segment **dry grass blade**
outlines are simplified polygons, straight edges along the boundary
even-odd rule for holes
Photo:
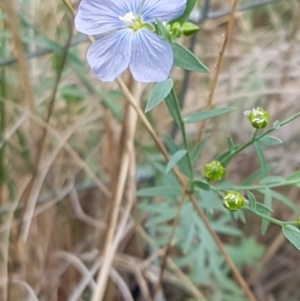
[[[98,271],[100,267],[101,266],[100,261],[96,261],[91,268],[90,271],[89,275],[87,275],[81,279],[81,280],[68,298],[68,300],[66,301],[75,301],[79,300],[83,292],[89,284],[93,279],[93,278]]]
[[[20,92],[22,96],[23,104],[26,108],[33,112],[35,111],[34,96],[31,85],[31,82],[27,66],[27,62],[23,44],[21,39],[20,32],[19,21],[15,12],[14,7],[15,1],[11,0],[4,0],[3,3],[4,9],[8,16],[7,20],[12,34],[13,48],[15,56],[16,57],[20,72]]]
[[[113,260],[115,252],[113,249],[113,241],[120,211],[122,199],[125,187],[132,152],[137,120],[137,115],[135,111],[132,107],[129,107],[127,114],[127,136],[125,142],[125,147],[123,151],[121,162],[121,167],[118,180],[114,202],[113,209],[109,225],[105,243],[103,259],[103,265],[98,276],[97,282],[97,286],[92,298],[92,301],[102,301],[105,291],[109,273]]]
[[[29,183],[29,186],[24,196],[25,206],[26,206],[24,216],[28,219],[24,226],[22,230],[22,240],[26,241],[29,232],[31,221],[34,211],[39,191],[35,186],[37,186],[37,180],[42,184],[44,180],[40,181],[41,175],[41,167],[40,165],[44,154],[46,138],[47,138],[47,127],[44,127],[41,135],[37,144],[37,153],[33,169],[33,175],[32,182]],[[57,93],[59,85],[65,65],[67,58],[69,48],[73,33],[72,32],[72,28],[70,25],[70,30],[68,40],[62,56],[61,63],[58,70],[56,79],[49,105],[47,115],[45,122],[49,124],[53,111],[55,102],[57,97]],[[32,193],[33,194],[37,195],[36,198],[32,197]]]
[[[107,198],[111,197],[111,193],[110,192],[104,184],[90,168],[87,163],[82,160],[76,151],[66,142],[62,144],[63,144],[63,148],[66,152],[70,154],[76,164],[85,171],[90,178],[94,181],[96,185],[99,189]],[[34,114],[30,112],[24,108],[12,102],[7,100],[6,102],[8,106],[12,106],[12,107],[21,111],[26,114],[28,114],[28,117],[38,125],[47,128],[48,134],[50,134],[57,139],[60,143],[62,142],[61,134],[51,126],[45,122],[35,114]],[[75,126],[76,127],[83,126],[85,121]],[[2,99],[0,99],[0,101],[5,101]]]
[[[23,280],[19,279],[15,277],[13,277],[12,282],[13,284],[17,284],[18,285],[27,291],[28,294],[28,298],[32,301],[39,301],[39,300],[37,296],[32,288],[28,283]]]
[[[3,218],[2,224],[0,228],[1,246],[1,267],[0,282],[1,296],[4,301],[8,299],[10,294],[11,280],[11,274],[8,269],[9,267],[10,254],[9,253],[10,231],[14,224],[13,220],[16,208],[18,207],[19,201],[21,196],[24,192],[27,186],[31,179],[29,176],[28,178],[24,179],[22,184],[20,186],[19,190],[15,199],[12,203],[11,209],[5,218]],[[31,287],[28,289],[30,294]]]
[[[51,157],[46,161],[45,166],[42,167],[38,177],[35,178],[32,183],[32,189],[29,195],[29,199],[30,201],[24,215],[24,224],[23,239],[26,240],[30,228],[32,217],[33,219],[35,208],[39,194],[47,174],[53,163],[55,159],[72,134],[72,132],[69,132],[62,138],[60,143],[57,148],[53,151]]]
[[[126,283],[122,277],[120,275],[115,269],[111,269],[110,275],[114,283],[116,284],[120,291],[125,301],[134,301],[134,300],[130,291]]]
[[[9,128],[5,130],[4,135],[3,144],[10,139],[26,121],[28,118],[27,114],[22,114],[24,115],[20,116],[14,124],[14,125]]]
[[[83,277],[72,293],[69,297],[67,301],[78,301],[81,296],[83,292],[89,284],[93,279],[93,278],[100,268],[101,266],[101,261],[97,260],[93,265],[90,270],[88,276],[87,274],[83,275]],[[112,268],[110,272],[110,276],[113,281],[119,289],[124,298],[124,300],[128,301],[132,301],[134,300],[128,287],[123,279],[116,270]]]
[[[230,16],[227,28],[224,39],[219,56],[217,62],[214,72],[213,78],[211,84],[211,88],[209,94],[208,100],[207,101],[206,108],[208,111],[211,107],[214,99],[214,96],[215,92],[222,63],[227,45],[230,38],[231,33],[235,16],[235,15],[239,1],[240,0],[234,0],[233,7]],[[205,130],[206,120],[205,120],[201,123],[200,128],[196,141],[196,145],[198,145],[201,140],[203,136],[204,130]]]
[[[71,205],[74,211],[75,216],[80,220],[85,223],[97,229],[104,229],[106,226],[106,224],[94,218],[93,218],[84,212],[80,204],[80,201],[76,190],[74,187],[70,193],[70,195]]]
[[[181,284],[185,289],[187,291],[197,299],[195,300],[202,301],[206,301],[206,299],[202,293],[199,290],[192,282],[176,265],[170,258],[167,261],[167,263],[171,269],[175,272],[178,277],[179,281]],[[151,245],[155,248],[157,248],[156,244],[155,243],[151,237],[145,231],[141,226],[137,226],[137,230],[142,237]],[[154,283],[157,284],[159,277],[160,272],[159,269],[156,273],[152,273],[149,275]],[[155,255],[160,254],[158,255],[164,254],[164,252],[160,252],[159,249]],[[149,265],[149,261],[146,265],[147,266]],[[144,267],[145,271],[146,270],[148,269]],[[165,273],[164,272],[163,277]]]
[[[139,269],[136,269],[135,272],[135,276],[138,284],[141,291],[141,294],[144,301],[152,301],[153,299],[151,297],[149,289],[146,281],[142,273]]]
[[[131,152],[129,171],[128,174],[128,190],[127,192],[128,202],[119,223],[118,229],[115,236],[113,243],[112,249],[114,253],[116,252],[121,240],[124,235],[124,231],[128,222],[132,208],[134,204],[136,201],[136,195],[135,197],[136,189],[135,176],[136,168],[135,151],[133,148]],[[135,96],[138,102],[140,102],[143,90],[141,83],[137,83],[136,88]]]
[[[96,288],[96,284],[91,273],[91,272],[81,260],[76,256],[75,255],[68,252],[59,251],[53,256],[56,258],[68,261],[70,263],[81,273],[84,278],[90,279],[89,284],[91,290],[93,290]]]

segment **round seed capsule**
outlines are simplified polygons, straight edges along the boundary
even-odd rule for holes
[[[259,129],[265,128],[268,125],[269,121],[269,116],[268,112],[259,107],[257,108],[255,110],[255,107],[252,111],[248,111],[244,112],[245,116],[248,118],[254,128]]]
[[[245,205],[245,200],[242,196],[242,195],[235,191],[225,191],[223,194],[223,206],[227,209],[231,211],[236,211],[238,210]]]
[[[205,166],[204,171],[206,178],[207,178],[212,181],[216,181],[221,180],[225,173],[225,169],[220,162],[216,161],[212,161]]]

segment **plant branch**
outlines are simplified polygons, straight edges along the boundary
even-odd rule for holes
[[[296,221],[288,221],[286,222],[276,219],[264,214],[257,211],[250,209],[252,208],[247,207],[243,207],[242,209],[251,213],[263,219],[267,220],[272,223],[280,226],[289,225],[296,225],[299,223]]]
[[[196,199],[193,195],[189,194],[189,198],[193,205],[197,213],[202,220],[212,237],[225,261],[230,268],[232,272],[238,283],[250,301],[256,301],[246,282],[240,273],[231,259],[226,252],[223,246],[221,241],[218,236],[211,227],[211,226],[206,216],[202,210],[199,206]],[[170,158],[166,149],[142,111],[141,111],[140,107],[136,105],[135,101],[132,95],[122,80],[118,77],[117,81],[122,91],[127,98],[129,102],[133,107],[136,111],[139,117],[146,128],[148,132],[163,155],[167,162]],[[173,172],[176,177],[183,188],[187,185],[187,180],[179,171],[177,167],[173,167]]]
[[[185,125],[182,116],[179,102],[175,91],[173,87],[171,91],[171,95],[173,102],[173,106],[175,109],[179,119],[179,127],[182,135],[184,148],[187,152],[186,156],[187,156],[188,161],[189,175],[190,180],[193,180],[194,176],[193,164],[192,161],[188,146],[186,130],[185,129]]]
[[[266,131],[266,132],[259,135],[258,136],[256,135],[257,131],[256,130],[251,140],[247,142],[241,146],[235,151],[227,156],[222,160],[219,162],[222,164],[227,161],[229,160],[237,154],[244,150],[245,149],[249,146],[258,141],[265,136],[276,130],[275,126],[274,128],[273,126],[272,128]],[[298,112],[298,113],[283,121],[278,124],[281,126],[281,127],[287,124],[300,117],[300,112]]]

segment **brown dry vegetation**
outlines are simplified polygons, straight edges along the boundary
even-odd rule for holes
[[[97,285],[93,277],[100,266],[115,195],[119,188],[121,170],[124,165],[124,148],[128,147],[128,132],[133,134],[135,125],[134,117],[116,83],[105,85],[93,78],[83,58],[88,42],[76,47],[72,54],[81,58],[82,63],[69,57],[64,63],[64,54],[56,55],[51,54],[25,61],[25,53],[51,45],[43,40],[34,43],[37,32],[62,45],[67,43],[71,28],[72,17],[61,0],[39,0],[23,1],[2,0],[1,10],[6,13],[8,22],[0,18],[0,31],[11,32],[2,48],[1,59],[13,56],[18,59],[15,64],[0,68],[1,84],[1,108],[4,112],[1,131],[5,141],[0,157],[0,167],[5,178],[0,187],[1,218],[0,247],[0,268],[1,290],[0,301],[37,300],[43,301],[90,300],[90,292]],[[211,137],[199,163],[199,170],[226,147],[226,138],[229,134],[237,144],[245,142],[252,131],[242,113],[260,104],[269,111],[271,122],[285,119],[300,110],[300,1],[290,0],[250,11],[237,13],[231,40],[225,54],[214,100],[214,106],[234,106],[238,108],[228,117],[215,119],[206,125]],[[159,273],[156,260],[164,251],[151,249],[151,237],[141,227],[144,216],[138,216],[135,195],[135,165],[143,163],[142,149],[155,147],[142,124],[137,120],[136,148],[128,152],[126,161],[129,166],[128,178],[121,198],[122,204],[118,224],[124,223],[116,229],[120,235],[117,253],[113,257],[113,267],[104,300],[132,300],[128,295],[132,292],[135,300],[155,300],[151,296]],[[260,236],[260,221],[254,217],[249,217],[247,224],[242,226],[245,235],[257,237],[260,244],[266,246],[266,253],[256,267],[245,267],[242,272],[259,301],[300,300],[299,252],[285,240],[278,227],[272,225],[264,236]],[[299,121],[294,121],[275,133],[284,144],[267,149],[266,156],[269,161],[278,162],[273,174],[286,176],[300,167]],[[229,16],[203,22],[197,37],[196,55],[213,71],[216,62]],[[189,295],[196,300],[202,300],[202,287],[196,287],[171,261],[164,275],[165,293],[169,300],[187,300]],[[209,89],[209,76],[192,74],[183,110],[184,115],[205,108]],[[229,166],[227,178],[238,184],[259,168],[254,152],[250,147],[237,157]],[[172,121],[163,103],[148,116],[159,136],[170,131]],[[133,83],[128,73],[124,74],[123,79],[144,108],[151,87]],[[285,207],[276,203],[274,207],[274,216],[283,220],[294,219],[293,213]],[[299,189],[295,187],[280,190],[300,207]],[[211,8],[229,8],[232,2],[215,0]],[[187,128],[190,138],[195,138],[200,127],[193,124]],[[174,69],[175,86],[179,89],[183,73]],[[103,103],[104,99],[116,103],[116,115]],[[87,92],[79,97],[64,93],[66,89]],[[116,118],[121,111],[128,118],[121,121]],[[132,213],[127,219],[122,219],[130,209]],[[139,289],[139,298],[134,294]],[[77,2],[71,3],[76,8]]]

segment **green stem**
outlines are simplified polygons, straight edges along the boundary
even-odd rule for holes
[[[186,130],[185,131],[185,126],[181,112],[181,111],[176,93],[174,89],[173,87],[170,94],[173,102],[173,108],[178,118],[177,117],[177,122],[180,129],[182,135],[184,148],[187,152],[188,165],[189,171],[189,176],[190,180],[193,180],[194,178],[194,171],[191,157],[188,146]],[[170,105],[169,108],[170,110]]]
[[[263,137],[267,135],[276,130],[274,127],[257,136],[257,131],[259,130],[256,130],[251,140],[246,143],[238,148],[238,149],[224,158],[220,163],[223,164],[229,160],[234,156],[242,151],[252,144],[258,141]],[[279,123],[281,127],[282,126],[283,126],[294,120],[299,117],[300,117],[300,112],[298,112],[298,113],[291,117]]]
[[[274,223],[272,224],[276,224],[280,226],[288,225],[288,224],[292,225],[296,225],[298,224],[297,221],[290,221],[284,222],[261,213],[257,211],[255,211],[247,207],[243,207],[243,210],[247,211],[253,214],[262,218],[262,219],[269,220],[267,221]]]
[[[259,129],[255,129],[255,131],[252,137],[251,141],[255,141],[255,137],[257,136],[258,130]]]
[[[267,185],[262,185],[244,186],[238,186],[233,189],[240,191],[243,190],[258,190],[263,189],[267,187],[268,188],[275,188],[279,187],[295,185],[295,184],[299,184],[299,179],[297,179],[293,181],[288,181],[280,183],[276,183]]]

